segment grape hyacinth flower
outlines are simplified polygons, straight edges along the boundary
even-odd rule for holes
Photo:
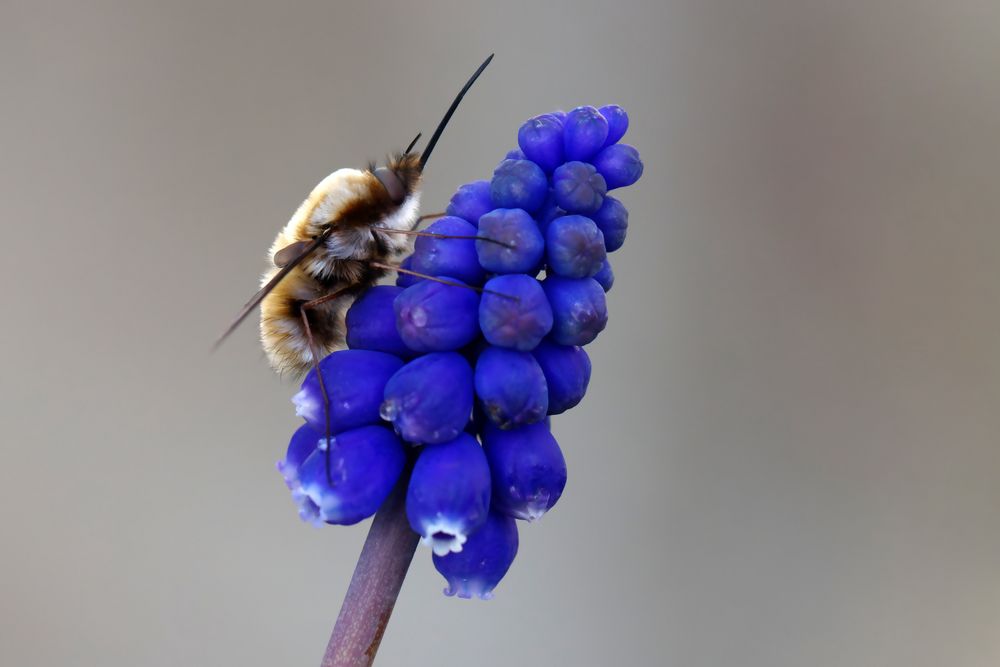
[[[421,237],[416,240],[411,267],[413,271],[434,276],[449,276],[470,285],[481,285],[486,272],[478,261],[476,250],[476,241],[468,239]],[[442,217],[430,225],[425,232],[432,234],[463,236],[476,236],[477,230],[473,224],[461,218],[455,217]]]
[[[600,208],[591,215],[591,217],[603,234],[605,245],[607,252],[612,252],[620,248],[624,243],[626,236],[628,224],[628,211],[620,201],[610,196],[606,196]]]
[[[587,354],[582,347],[560,345],[550,341],[544,341],[531,352],[543,371],[548,391],[548,415],[560,414],[577,405],[584,398],[591,376],[591,363]]]
[[[461,551],[469,535],[474,532],[486,521],[490,498],[490,468],[482,448],[472,436],[464,433],[446,443],[424,446],[420,452],[410,478],[406,502],[406,512],[412,529],[421,536],[421,541],[430,547],[435,555],[443,556],[448,553]]]
[[[507,572],[517,553],[518,547],[518,533],[515,520],[503,514],[491,512],[483,526],[470,536],[462,551],[443,555],[435,554],[433,558],[434,566],[448,582],[448,586],[444,591],[446,595],[469,599],[474,596],[486,601],[493,597],[492,591]]]
[[[614,283],[614,275],[613,270],[609,261],[605,259],[598,273],[592,277],[599,283],[606,293],[611,289]]]
[[[394,487],[405,464],[403,445],[392,432],[382,426],[367,426],[341,433],[328,440],[317,433],[317,447],[303,463],[299,472],[299,482],[301,493],[297,498],[300,504],[300,515],[308,516],[327,523],[348,525],[356,523],[373,515]]]
[[[475,390],[484,411],[491,421],[502,428],[510,428],[539,421],[546,416],[548,408],[548,391],[543,371],[530,353],[493,346],[489,346],[479,354],[475,368]]]
[[[547,227],[545,233],[547,266],[554,274],[570,278],[585,278],[594,276],[599,272],[606,258],[606,249],[603,234],[592,219],[579,215],[566,215],[553,220]]]
[[[583,106],[573,109],[568,113],[564,122],[564,148],[566,159],[570,161],[582,161],[590,158],[605,146],[609,131],[609,124],[607,119],[595,108],[591,106]]]
[[[306,458],[316,450],[320,434],[308,424],[302,424],[293,435],[288,446],[285,458],[277,463],[277,468],[289,489],[294,491],[300,487],[299,476],[299,471]]]
[[[628,128],[629,119],[627,114],[623,108],[618,105],[607,105],[600,107],[599,112],[608,122],[608,134],[603,146],[608,146],[617,143],[625,134]]]
[[[378,285],[369,289],[352,304],[346,315],[346,324],[347,328],[346,343],[350,349],[373,350],[388,353],[404,358],[413,356],[413,351],[406,346],[397,328],[394,307],[394,300],[404,291],[402,287],[387,285]]]
[[[551,337],[555,342],[565,345],[585,345],[593,341],[607,324],[608,316],[605,294],[604,290],[598,282],[591,278],[573,279],[550,274],[542,283],[554,314],[554,324]]]
[[[597,211],[601,206],[608,188],[604,176],[598,172],[594,165],[587,163],[577,161],[565,163],[557,168],[553,174],[553,190],[555,197],[555,203],[562,209],[570,213],[591,214]]]
[[[536,217],[539,228],[542,231],[543,235],[549,223],[553,220],[567,214],[567,211],[559,207],[554,190],[550,189],[547,197],[540,210],[536,213]]]
[[[593,164],[604,180],[608,190],[627,186],[636,182],[642,175],[643,165],[635,148],[626,144],[614,144],[602,150],[593,160]]]
[[[567,479],[566,464],[562,453],[548,426],[543,421],[511,430],[503,430],[487,424],[483,434],[484,447],[492,476],[492,509],[517,519],[532,521],[538,519],[554,506],[562,494]]]
[[[395,282],[396,286],[405,288],[418,282],[422,279],[408,271],[413,271],[413,254],[406,256],[401,262],[400,267],[401,271],[399,271]]]
[[[526,159],[533,161],[547,173],[550,173],[563,162],[563,122],[557,117],[550,114],[544,114],[532,118],[525,122],[518,131],[518,144]]]
[[[538,209],[545,200],[548,184],[544,171],[536,164],[529,160],[505,159],[499,164],[494,173],[490,188],[491,198],[494,206],[500,208],[520,208],[530,213]]]
[[[479,223],[479,235],[500,243],[481,240],[475,241],[478,260],[483,269],[493,273],[536,273],[541,267],[545,248],[543,235],[537,222],[524,210],[499,208],[481,216]]]
[[[410,350],[417,352],[448,351],[459,349],[472,342],[479,333],[477,312],[480,298],[475,291],[468,289],[459,281],[447,277],[448,283],[424,280],[407,288],[394,299],[393,307],[396,317],[396,327],[403,342]]]
[[[628,115],[616,104],[540,114],[520,125],[516,146],[496,168],[490,180],[473,180],[454,191],[444,216],[426,228],[427,233],[478,238],[419,237],[401,266],[424,275],[399,274],[394,285],[378,285],[359,295],[346,314],[346,349],[330,354],[318,364],[329,401],[325,405],[316,370],[309,373],[292,402],[305,423],[296,430],[278,467],[304,521],[347,525],[375,517],[357,572],[393,580],[393,601],[418,541],[428,546],[435,567],[447,581],[449,597],[489,599],[513,563],[518,549],[518,520],[535,521],[552,510],[562,496],[567,480],[566,458],[552,431],[550,416],[563,414],[583,401],[591,379],[591,361],[585,349],[608,324],[607,296],[615,280],[610,258],[625,242],[629,215],[623,203],[607,191],[633,184],[644,171],[637,150],[620,142],[630,126]]]
[[[490,182],[485,180],[479,180],[460,186],[452,197],[446,210],[446,215],[461,218],[474,225],[479,225],[479,218],[493,209],[490,193]]]
[[[340,350],[329,355],[318,364],[329,400],[329,424],[332,434],[377,422],[387,381],[399,370],[403,363],[397,356],[375,350]],[[315,369],[308,373],[299,392],[293,396],[292,401],[296,409],[296,415],[301,417],[318,432],[325,433],[326,421],[322,391]]]
[[[467,361],[456,352],[438,352],[419,357],[398,370],[385,384],[383,401],[380,410],[381,418],[392,423],[398,434],[407,441],[413,443],[442,443],[453,439],[462,432],[471,415],[473,400],[472,394],[473,372]]]
[[[484,287],[489,291],[484,293],[479,303],[479,325],[486,341],[494,345],[525,351],[533,350],[550,331],[553,325],[553,317],[551,307],[539,282],[530,276],[522,274],[500,275],[488,281]]]

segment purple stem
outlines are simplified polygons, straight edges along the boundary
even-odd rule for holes
[[[419,539],[410,527],[405,512],[405,501],[409,474],[404,474],[394,490],[376,513],[364,545],[322,661],[322,667],[366,667],[373,662]]]

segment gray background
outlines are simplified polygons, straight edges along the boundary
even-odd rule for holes
[[[633,117],[628,139],[643,151],[646,177],[623,196],[632,213],[629,242],[616,256],[611,326],[591,348],[595,380],[584,404],[554,422],[571,468],[568,489],[556,511],[521,531],[521,553],[491,603],[447,599],[426,550],[419,550],[379,655],[382,665],[983,666],[1000,664],[1000,186],[1000,5],[995,2],[766,2],[718,1],[451,4],[49,3],[0,2],[0,205],[3,293],[0,500],[0,661],[5,665],[317,665],[366,531],[364,527],[314,530],[300,523],[274,466],[296,421],[288,399],[296,388],[268,371],[249,325],[215,356],[208,345],[254,288],[271,238],[316,181],[335,167],[364,164],[432,128],[460,83],[490,50],[498,55],[445,134],[427,174],[426,210],[439,209],[458,183],[488,176],[529,115],[578,104],[620,102]]]

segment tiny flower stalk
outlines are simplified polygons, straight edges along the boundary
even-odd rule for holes
[[[378,285],[359,295],[345,315],[347,349],[330,354],[318,364],[329,401],[325,406],[316,371],[310,372],[292,402],[305,423],[294,434],[278,467],[303,520],[315,524],[353,524],[375,516],[322,663],[326,667],[371,664],[417,545],[423,541],[446,585],[445,595],[490,600],[518,552],[518,521],[535,522],[554,509],[567,484],[567,459],[551,430],[551,418],[582,403],[591,379],[591,361],[583,347],[596,339],[608,324],[607,292],[615,281],[609,257],[624,244],[629,223],[627,208],[607,191],[633,184],[642,175],[643,165],[635,148],[618,142],[628,130],[628,116],[617,104],[539,115],[523,123],[517,135],[518,144],[496,168],[491,179],[470,182],[458,188],[447,206],[447,215],[434,222],[416,242],[414,252],[401,263],[424,276],[400,273],[395,285]]]
[[[321,667],[366,667],[372,664],[418,543],[418,536],[410,530],[404,511],[407,477],[405,472],[396,487],[375,515],[321,663]]]

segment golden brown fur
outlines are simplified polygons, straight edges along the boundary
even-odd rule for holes
[[[418,216],[420,171],[416,155],[401,155],[392,159],[389,165],[405,187],[406,197],[400,204],[395,203],[371,170],[341,169],[332,173],[317,185],[277,236],[269,252],[271,266],[261,279],[264,285],[280,270],[274,261],[276,252],[295,243],[311,241],[333,225],[333,230],[324,245],[314,251],[291,271],[262,301],[260,327],[262,345],[272,367],[280,373],[301,374],[313,365],[313,357],[301,320],[301,304],[344,289],[344,295],[307,311],[313,339],[321,357],[345,345],[344,315],[357,294],[375,283],[386,271],[370,266],[371,261],[386,263],[395,260],[409,248],[408,236],[377,232],[379,228],[412,230]]]

